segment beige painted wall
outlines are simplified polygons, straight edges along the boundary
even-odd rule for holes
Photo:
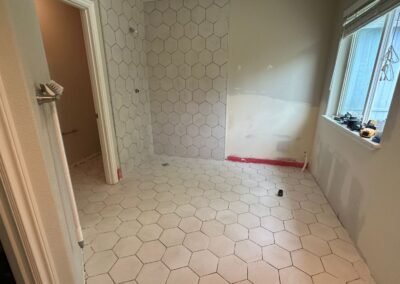
[[[40,23],[45,50],[51,76],[53,79],[63,85],[65,89],[63,97],[57,104],[58,111],[62,132],[65,133],[76,130],[77,132],[69,134],[63,136],[68,162],[71,164],[78,162],[88,157],[93,154],[100,152],[100,145],[96,119],[89,71],[83,35],[81,19],[79,10],[60,1],[48,0],[36,0],[36,5]]]
[[[248,1],[240,0],[232,0],[229,39],[229,54],[226,155],[234,155],[245,157],[303,160],[305,150],[310,153],[312,146],[315,126],[324,76],[326,60],[331,41],[333,17],[336,6],[335,1],[301,0],[297,1],[257,0]]]
[[[400,212],[400,192],[399,188],[400,180],[400,90],[397,88],[385,131],[381,149],[372,151],[363,147],[340,130],[332,128],[323,118],[319,116],[312,162],[312,172],[337,214],[366,260],[378,284],[398,283],[400,278],[400,228],[399,224]],[[327,107],[329,86],[334,62],[336,55],[336,48],[332,53],[327,76],[321,104],[321,116]],[[332,44],[337,47],[340,34],[340,15],[338,15],[336,41]],[[345,8],[344,2],[350,3],[352,1],[342,1]]]

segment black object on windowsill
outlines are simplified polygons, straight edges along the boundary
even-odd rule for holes
[[[360,131],[362,127],[362,123],[360,119],[356,117],[351,117],[347,122],[347,126],[350,130],[355,131]]]

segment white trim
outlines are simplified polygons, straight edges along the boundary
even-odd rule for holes
[[[366,101],[364,106],[363,119],[363,123],[367,123],[370,117],[373,101],[375,97],[378,84],[380,79],[379,78],[381,74],[382,69],[382,64],[384,60],[385,54],[386,53],[389,41],[392,35],[392,31],[395,15],[395,10],[388,13],[385,20],[385,25],[383,28],[383,30],[380,43],[378,48],[378,52],[373,71],[372,75],[376,75],[371,78],[371,82],[369,87],[367,96]]]
[[[352,131],[346,127],[338,123],[328,115],[322,115],[323,119],[340,132],[344,134],[351,139],[364,147],[370,150],[377,150],[381,148],[381,145],[372,141],[371,140],[371,139],[361,137],[357,132],[353,131]]]
[[[57,154],[61,161],[62,172],[64,176],[65,183],[68,190],[68,196],[71,208],[73,220],[75,227],[76,236],[78,243],[83,242],[83,235],[79,217],[77,205],[75,197],[71,178],[67,159],[65,154],[65,150],[63,142],[57,109],[55,103],[49,104],[49,109],[51,117],[51,121],[53,125],[54,129],[55,140],[56,146],[59,151]]]
[[[4,163],[0,154],[0,223],[1,221],[0,230],[0,238],[4,250],[6,254],[16,282],[19,283],[33,283],[33,278],[32,273],[18,229],[15,220],[10,203],[9,193],[11,190],[10,182],[6,174]]]
[[[353,4],[348,8],[344,11],[343,16],[346,20],[351,21],[358,17],[360,15],[364,13],[380,2],[380,0],[358,0],[357,2]],[[346,19],[348,18],[350,18],[350,19]]]
[[[81,15],[90,74],[92,85],[93,95],[95,107],[98,116],[97,120],[104,168],[106,180],[107,184],[115,184],[119,182],[118,173],[119,164],[115,139],[115,134],[111,109],[111,102],[109,94],[107,75],[104,58],[104,53],[102,41],[102,36],[96,10],[97,5],[94,1],[88,0],[60,0],[81,10]]]
[[[29,270],[32,274],[35,283],[55,283],[56,279],[53,270],[51,258],[47,253],[49,249],[43,236],[44,230],[39,218],[36,218],[39,214],[34,201],[32,186],[22,152],[18,139],[17,132],[12,119],[11,111],[8,105],[7,97],[1,77],[0,78],[0,147],[3,151],[1,156],[0,175],[2,179],[5,193],[15,221],[24,250],[24,252],[18,250],[14,251],[20,258],[25,256],[30,267],[20,267],[21,270]]]

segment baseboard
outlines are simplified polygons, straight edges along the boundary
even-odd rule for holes
[[[70,168],[76,167],[91,160],[100,156],[101,156],[101,152],[96,152],[96,153],[89,155],[89,156],[82,159],[69,165]]]
[[[234,156],[227,156],[226,160],[234,162],[252,163],[259,164],[265,164],[277,166],[292,167],[299,168],[303,168],[305,163],[301,162],[292,161],[284,160],[262,159],[256,158],[245,158]]]

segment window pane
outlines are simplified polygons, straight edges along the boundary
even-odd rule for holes
[[[340,111],[343,114],[349,112],[359,116],[363,115],[364,108],[368,93],[369,87],[372,77],[382,35],[386,17],[384,16],[367,25],[359,30],[353,35],[354,39],[353,40],[352,55],[348,67],[347,78],[344,86],[343,95],[343,99]]]
[[[385,121],[387,117],[397,81],[398,76],[400,69],[399,57],[400,47],[400,21],[399,14],[400,13],[396,12],[395,20],[391,29],[391,34],[389,39],[389,43],[386,49],[385,55],[379,76],[379,80],[376,89],[370,113],[369,119],[377,120],[381,121]]]

